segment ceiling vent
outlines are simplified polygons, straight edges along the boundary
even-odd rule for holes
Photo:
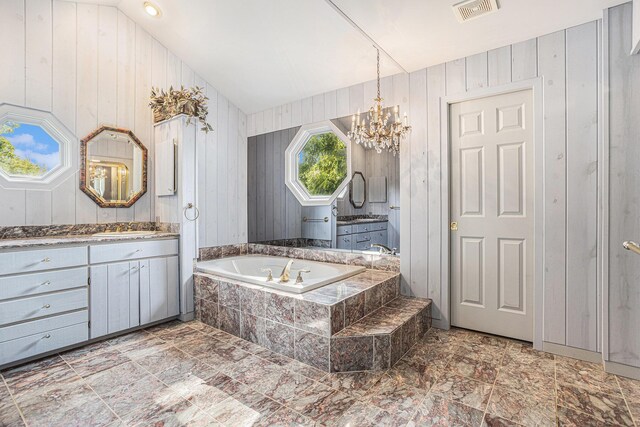
[[[453,6],[454,13],[460,22],[465,22],[488,14],[497,11],[499,7],[498,8],[497,0],[466,0]]]

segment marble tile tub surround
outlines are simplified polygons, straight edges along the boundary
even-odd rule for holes
[[[348,279],[302,294],[291,294],[210,275],[197,273],[195,277],[196,318],[207,324],[280,354],[325,371],[381,370],[387,368],[398,360],[431,325],[430,301],[399,296],[399,274],[373,270],[368,270]]]
[[[141,425],[190,426],[399,426],[453,425],[468,426],[600,426],[640,424],[640,382],[604,373],[602,366],[534,351],[529,344],[457,329],[446,331],[431,328],[392,370],[372,372],[324,373],[254,345],[199,322],[171,322],[0,372],[0,426],[118,426]]]
[[[331,249],[314,249],[295,247],[275,246],[250,243],[248,244],[231,245],[201,248],[199,252],[199,260],[203,261],[238,255],[253,254],[277,256],[314,261],[327,262],[340,264],[361,266],[371,269],[395,272],[400,272],[400,257],[396,256],[368,253],[354,252]]]

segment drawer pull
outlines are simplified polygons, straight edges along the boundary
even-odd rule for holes
[[[48,257],[45,257],[41,262],[46,263],[48,263],[52,260]]]
[[[51,337],[51,335],[49,334],[44,335],[42,338],[45,339],[50,339]]]
[[[139,268],[137,267],[135,267],[135,266],[131,268],[131,271],[135,271]]]
[[[51,283],[50,281],[46,281],[42,283],[41,286],[46,286],[51,284]]]
[[[49,304],[44,304],[43,307],[43,309],[48,309],[52,306]]]

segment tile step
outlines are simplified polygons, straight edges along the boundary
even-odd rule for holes
[[[344,372],[387,369],[393,366],[417,341],[431,326],[431,300],[418,298],[401,296],[394,299],[382,307],[332,336],[330,348],[330,364],[331,372]]]

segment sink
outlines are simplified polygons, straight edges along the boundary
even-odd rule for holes
[[[101,232],[93,234],[93,236],[100,237],[100,236],[105,237],[109,237],[132,236],[138,236],[153,235],[157,233],[156,231],[146,230],[141,230],[137,231],[126,231],[116,232],[118,231],[110,232]]]

